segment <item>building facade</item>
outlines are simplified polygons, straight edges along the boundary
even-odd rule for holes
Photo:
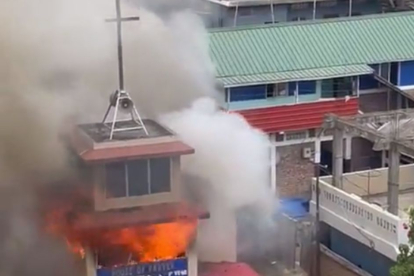
[[[216,66],[217,78],[225,88],[223,95],[223,108],[231,112],[236,112],[244,116],[251,125],[266,132],[275,146],[275,152],[271,154],[273,163],[272,167],[273,183],[281,196],[298,196],[310,193],[309,177],[313,175],[315,162],[319,162],[327,166],[321,173],[329,173],[331,168],[332,144],[332,133],[321,131],[320,127],[325,114],[332,113],[342,116],[350,116],[366,112],[379,111],[411,106],[414,98],[410,92],[414,83],[414,40],[411,36],[411,29],[414,25],[414,12],[404,12],[346,18],[332,19],[243,28],[215,30],[210,32],[210,44],[211,56]],[[346,137],[345,150],[345,171],[381,167],[382,153],[372,152],[369,141],[359,138]]]
[[[306,1],[288,0],[260,1],[246,1],[204,0],[209,2],[209,7],[205,10],[210,10],[209,14],[203,16],[208,19],[206,22],[209,27],[217,28],[252,25],[271,24],[293,21],[301,21],[317,19],[354,16],[374,14],[392,10],[392,7],[389,1],[365,0],[330,0]]]

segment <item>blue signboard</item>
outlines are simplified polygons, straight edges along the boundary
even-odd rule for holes
[[[97,270],[97,276],[188,276],[188,265],[186,257],[181,259],[177,259],[165,261],[160,261],[148,263],[143,263],[132,265],[119,266],[110,268],[102,268]]]

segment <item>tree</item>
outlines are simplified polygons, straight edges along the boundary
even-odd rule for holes
[[[400,245],[399,248],[400,254],[398,255],[396,264],[390,269],[390,276],[414,276],[414,250],[412,249],[414,246],[414,208],[411,208],[409,212],[409,230],[408,234],[409,244],[407,245]]]

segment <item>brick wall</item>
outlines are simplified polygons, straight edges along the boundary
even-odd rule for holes
[[[302,149],[305,147],[310,147],[314,150],[314,143],[305,144],[277,147],[278,162],[276,172],[276,183],[278,195],[282,197],[308,196],[310,192],[310,187],[311,179],[314,174],[314,166],[309,160],[302,158]]]

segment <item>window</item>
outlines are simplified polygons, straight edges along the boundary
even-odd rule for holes
[[[321,8],[322,7],[333,7],[337,5],[337,1],[333,0],[334,1],[324,1],[319,4]]]
[[[308,132],[308,137],[313,138],[315,137],[316,130],[314,129],[309,129]]]
[[[339,14],[327,14],[322,17],[326,19],[332,18],[336,18],[340,17]]]
[[[235,87],[230,89],[230,102],[241,101],[254,100],[265,99],[266,97],[266,85],[256,85],[254,86]]]
[[[287,141],[294,140],[302,140],[307,138],[307,131],[298,131],[296,132],[288,132],[285,134],[286,138]]]
[[[276,133],[275,141],[276,140],[278,142],[284,141],[284,134],[282,133]]]
[[[413,76],[414,68],[414,61],[404,61],[400,63],[400,70],[399,85],[402,86],[410,86],[414,84],[414,74]]]
[[[384,63],[382,64],[381,64],[379,68],[380,68],[380,72],[379,73],[382,78],[389,80],[390,66],[390,64],[388,63]]]
[[[326,79],[322,81],[322,97],[327,98],[334,98],[355,95],[357,91],[356,90],[356,78],[354,77],[341,77],[343,78]]]
[[[390,82],[394,84],[394,85],[398,85],[398,80],[399,68],[399,64],[396,62],[394,62],[390,64]]]
[[[295,92],[297,91],[297,94],[300,95],[315,94],[316,92],[316,82],[314,81],[301,81],[297,82],[292,82],[288,83],[288,95],[291,96],[295,96]]]
[[[296,3],[291,5],[291,9],[294,10],[303,10],[308,8],[308,3],[304,2],[305,3]]]
[[[316,92],[316,82],[314,81],[302,81],[298,82],[298,94],[301,95],[315,94]]]
[[[391,75],[393,78],[395,82],[396,77],[396,74],[391,74],[392,69],[396,69],[391,67],[390,63],[384,63],[382,64],[372,64],[370,65],[374,70],[376,74],[389,81],[391,80]],[[372,75],[363,75],[365,76],[360,76],[360,82],[359,80],[361,90],[376,89],[382,86],[380,84]]]
[[[353,12],[352,11],[351,16],[358,16],[363,15],[361,13],[357,12]],[[349,14],[349,13],[347,13],[346,15],[348,18]]]
[[[287,84],[285,83],[278,83],[274,84],[268,84],[266,88],[266,92],[267,98],[286,96],[287,96]]]
[[[239,7],[237,13],[239,14],[237,15],[244,16],[249,16],[253,15],[254,11],[252,7]]]
[[[270,21],[266,21],[265,24],[276,24],[280,22],[278,21],[273,21],[275,22]]]
[[[170,158],[158,158],[156,159],[146,159],[123,162],[119,162],[106,164],[106,195],[108,198],[112,198],[147,195],[165,192],[170,192]]]
[[[291,20],[293,21],[304,21],[307,19],[304,17],[296,17]]]

